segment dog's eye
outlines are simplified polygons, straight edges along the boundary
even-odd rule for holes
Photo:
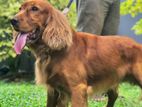
[[[34,6],[30,9],[33,11],[38,11],[39,10],[38,7]]]

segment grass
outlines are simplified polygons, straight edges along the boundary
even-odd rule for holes
[[[0,107],[45,107],[46,103],[46,91],[43,87],[37,86],[33,84],[27,83],[8,83],[0,82]],[[115,105],[115,107],[142,107],[142,99],[141,101],[139,100],[141,93],[141,91],[139,87],[130,85],[131,84],[128,84],[124,83],[120,85],[119,90],[119,97],[116,102]],[[104,101],[96,102],[90,99],[89,102],[89,107],[104,107],[106,105],[106,101]]]
[[[0,82],[0,107],[44,107],[46,103],[46,90],[45,92],[44,88],[38,86],[38,87],[32,84],[26,83],[12,83],[8,84],[6,83]]]

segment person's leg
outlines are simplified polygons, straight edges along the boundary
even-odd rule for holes
[[[79,31],[91,33],[100,35],[110,35],[117,34],[119,24],[120,14],[119,16],[120,1],[118,0],[78,0],[77,10],[78,14],[78,18],[77,29]]]
[[[78,2],[77,11],[78,15],[77,30],[79,31],[91,33],[95,34],[99,34],[97,35],[101,34],[101,33],[103,26],[104,20],[104,16],[102,12],[101,5],[102,5],[101,2],[103,1],[99,0],[78,0]]]
[[[104,23],[103,29],[101,35],[116,35],[118,31],[120,16],[120,11],[119,13],[120,7],[120,1],[118,0],[113,0],[113,3],[109,5],[109,9],[107,13],[105,18]],[[107,3],[111,1],[109,0],[105,0],[106,4],[109,4]],[[105,5],[104,7],[106,7]]]

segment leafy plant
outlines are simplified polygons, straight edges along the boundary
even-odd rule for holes
[[[129,14],[133,17],[135,17],[140,14],[142,13],[142,0],[125,0],[125,1],[121,3],[121,9],[120,7],[121,13],[122,15],[126,15]],[[132,31],[133,29],[137,35],[138,35],[142,34],[142,26],[141,28],[142,24],[142,19],[140,19],[140,20],[136,22],[136,24],[132,27]]]
[[[1,0],[0,3],[0,60],[4,60],[9,57],[14,57],[15,55],[12,48],[13,48],[13,45],[11,41],[12,41],[12,28],[9,21],[16,12],[16,11],[20,4],[20,0]]]

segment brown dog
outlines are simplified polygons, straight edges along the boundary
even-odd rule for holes
[[[35,70],[36,78],[36,82],[46,84],[48,87],[48,96],[47,107],[67,107],[69,99],[71,101],[72,107],[87,107],[87,98],[88,94],[101,92],[106,92],[108,95],[108,102],[107,107],[113,107],[115,101],[118,95],[116,90],[118,86],[121,81],[129,81],[134,83],[142,87],[142,46],[131,39],[126,37],[114,36],[98,36],[86,33],[78,32],[73,31],[70,27],[64,15],[53,7],[46,1],[42,0],[29,0],[21,5],[20,10],[11,21],[12,24],[17,32],[16,39],[14,47],[17,54],[20,54],[23,48],[26,44],[32,49],[35,55],[36,59],[36,72]]]

